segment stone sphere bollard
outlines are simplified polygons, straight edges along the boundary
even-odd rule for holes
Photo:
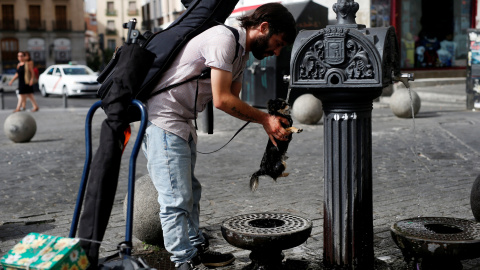
[[[474,182],[473,186],[472,187],[470,199],[471,208],[476,221],[479,222],[480,222],[480,175],[479,175]]]
[[[37,128],[35,119],[28,113],[24,112],[16,112],[7,117],[4,124],[4,131],[7,137],[14,142],[18,143],[21,142],[27,142],[31,140],[35,134]]]
[[[411,97],[408,89],[397,89],[390,98],[390,107],[392,111],[397,117],[402,118],[412,118],[412,106],[413,104],[414,117],[419,112],[421,105],[421,101],[419,95],[415,91],[411,90]]]
[[[133,227],[132,232],[135,237],[147,244],[163,247],[163,234],[159,214],[159,204],[157,199],[158,193],[149,175],[144,175],[136,180],[135,185],[134,201],[133,220]],[[128,196],[128,192],[124,201],[124,215],[126,219]]]
[[[322,118],[323,114],[322,104],[320,100],[311,94],[304,94],[297,98],[294,102],[292,110],[292,114],[296,120],[303,124],[308,124],[310,125],[315,124]]]

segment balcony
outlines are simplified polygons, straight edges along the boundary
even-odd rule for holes
[[[0,30],[5,31],[18,31],[19,29],[18,24],[18,20],[13,20],[15,21],[0,21]]]
[[[130,16],[138,16],[139,14],[139,10],[137,9],[130,9],[127,11],[127,15]]]
[[[53,27],[53,31],[71,31],[72,29],[71,21],[70,20],[66,21],[62,20],[57,20],[59,21],[52,21]]]
[[[117,15],[117,11],[113,9],[107,9],[106,12],[106,16],[115,16]]]
[[[45,20],[39,21],[41,20],[32,20],[26,19],[27,32],[28,31],[45,31],[46,29],[45,24]]]
[[[106,35],[117,35],[117,30],[115,29],[106,29]]]

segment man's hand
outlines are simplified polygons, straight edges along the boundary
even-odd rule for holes
[[[283,128],[282,124],[280,123],[283,123],[287,125],[289,124],[288,120],[282,117],[272,115],[268,115],[266,121],[262,124],[272,143],[277,147],[277,144],[275,140],[284,141],[286,141],[288,136],[292,132],[290,132]]]

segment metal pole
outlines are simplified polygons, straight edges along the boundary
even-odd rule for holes
[[[0,88],[0,108],[2,111],[5,107],[4,106],[4,89],[2,88]]]
[[[63,102],[64,108],[67,108],[68,106],[68,94],[69,93],[65,92],[63,94]]]
[[[213,120],[213,102],[211,101],[209,102],[208,102],[204,111],[202,114],[202,132],[209,134],[213,134],[214,123]]]
[[[372,101],[359,104],[344,104],[327,102],[323,104],[325,113],[324,124],[324,143],[325,147],[324,172],[324,259],[325,265],[343,269],[361,269],[370,270],[374,268],[372,192],[372,156],[371,121]]]

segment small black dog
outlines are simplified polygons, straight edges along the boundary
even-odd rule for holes
[[[279,98],[274,100],[269,100],[267,105],[268,113],[272,115],[282,116],[288,120],[289,124],[288,126],[282,125],[287,131],[291,132],[287,137],[287,141],[276,141],[278,147],[275,147],[272,142],[268,140],[267,146],[260,165],[260,169],[251,176],[250,183],[250,188],[253,192],[257,189],[259,181],[259,176],[266,175],[272,177],[275,182],[278,177],[285,177],[289,175],[289,173],[285,173],[286,165],[285,161],[287,158],[286,153],[290,142],[292,138],[292,133],[299,133],[303,131],[303,129],[299,129],[292,127],[293,121],[290,115],[290,109],[288,103],[284,100]]]

